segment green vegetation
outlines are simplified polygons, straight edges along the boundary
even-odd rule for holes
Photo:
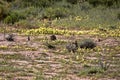
[[[6,60],[14,59],[17,60],[25,60],[26,59],[25,56],[24,56],[20,54],[0,54],[0,58],[2,58]]]
[[[16,22],[18,22],[20,20],[25,19],[24,15],[21,14],[17,12],[12,12],[9,14],[8,15],[4,20],[5,23],[10,24],[10,23],[13,24]]]
[[[119,12],[117,17],[120,21],[120,14]]]
[[[0,72],[4,72],[6,73],[13,72],[17,72],[22,70],[13,66],[1,66],[0,68]]]
[[[37,73],[37,75],[35,79],[36,80],[44,80],[44,74],[43,76],[42,72],[38,72],[40,73]]]
[[[56,8],[52,7],[54,8],[51,7],[49,8],[47,8],[43,14],[42,17],[43,18],[53,19],[58,18],[62,18],[67,16],[69,12],[67,9],[60,7],[62,8],[57,7],[59,8]]]
[[[100,63],[100,67],[104,70],[106,70],[110,67],[110,63],[99,61]]]
[[[101,72],[101,74],[105,71],[100,68],[95,67],[91,67],[89,68],[85,68],[84,70],[80,71],[81,72],[77,75],[81,76],[86,75],[90,76],[91,75],[100,74]]]
[[[2,0],[0,2],[0,20],[4,19],[7,15],[8,13],[9,8],[8,10],[8,8],[9,4],[8,6],[7,2],[5,2]]]
[[[31,47],[24,45],[16,45],[11,47],[7,46],[5,46],[1,45],[0,48],[0,50],[4,50],[2,51],[8,50],[8,51],[12,50],[17,51],[21,50],[22,51],[26,50],[27,52],[27,50],[32,51],[36,51],[37,49],[38,48]]]
[[[107,37],[111,37],[109,36],[114,37],[119,37],[120,36],[120,32],[119,28],[117,29],[107,29],[107,31],[105,30],[104,32],[102,29],[102,31],[98,29],[88,30],[80,30],[78,31],[74,30],[70,30],[64,29],[66,30],[62,29],[64,30],[59,29],[49,28],[39,27],[41,28],[34,29],[24,30],[24,29],[19,32],[21,33],[25,33],[23,34],[30,35],[28,34],[33,35],[47,34],[51,34],[64,35],[68,35],[75,34],[76,35],[89,34],[96,36]]]
[[[96,45],[93,41],[94,40],[88,39],[83,39],[80,44],[80,48],[87,48],[85,49],[89,48],[91,49],[97,46]]]
[[[23,28],[31,28],[42,27],[48,23],[43,19],[50,20],[51,24],[52,25],[47,25],[51,27],[57,26],[58,28],[62,28],[61,27],[66,29],[73,28],[77,27],[83,29],[90,29],[98,27],[103,27],[103,28],[115,25],[118,27],[119,27],[119,7],[120,1],[118,0],[103,0],[105,1],[97,0],[59,0],[44,0],[38,1],[40,0],[32,1],[34,0],[29,1],[21,0],[16,0],[4,1],[2,0],[0,6],[1,4],[1,14],[0,12],[1,20],[4,22],[8,24],[13,24],[13,25],[18,27],[20,26]],[[27,23],[31,22],[30,23],[30,24]]]
[[[120,78],[120,38],[120,0],[0,0],[0,80],[66,80],[83,79],[94,80],[101,79],[99,80],[106,79],[116,79],[116,80]],[[11,35],[6,38],[7,34],[14,34],[14,41]],[[56,37],[55,39],[51,39],[51,35],[55,35]],[[69,42],[68,48],[65,48]],[[29,37],[31,39],[28,39],[28,35]],[[70,51],[68,50],[70,46]],[[76,42],[78,45],[77,47]]]

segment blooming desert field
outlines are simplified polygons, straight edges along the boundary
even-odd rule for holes
[[[0,80],[120,80],[120,0],[0,0]]]
[[[0,65],[1,63],[0,70],[0,76],[1,80],[119,80],[120,76],[120,33],[119,29],[109,30],[107,29],[104,31],[100,29],[88,30],[64,30],[48,28],[38,28],[40,29],[20,30],[14,29],[15,32],[13,33],[14,37],[14,41],[10,41],[4,40],[4,35],[2,31],[0,34]],[[81,42],[85,40],[86,39],[91,40],[97,45],[93,48],[80,48]],[[70,52],[66,49],[66,45],[76,40],[77,40],[78,44],[78,48],[74,53]],[[56,38],[56,40],[51,40],[50,35],[55,34]],[[28,32],[30,36],[30,40],[28,42]],[[49,47],[49,45],[54,46],[53,48]],[[94,43],[88,43],[88,45]],[[34,35],[36,34],[34,33],[40,33],[38,34]],[[9,30],[9,28],[6,29]]]

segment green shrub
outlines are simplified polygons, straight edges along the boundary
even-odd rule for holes
[[[6,0],[4,1],[11,2],[16,0]]]
[[[8,14],[8,9],[9,11],[8,4],[2,1],[0,1],[0,20],[4,19]]]
[[[42,10],[42,8],[37,7],[37,8],[32,6],[31,7],[27,7],[22,9],[12,9],[14,10],[10,12],[13,13],[17,13],[19,15],[24,17],[25,18],[34,17],[34,19],[37,15],[38,17],[38,15]]]
[[[104,72],[105,71],[100,68],[94,67],[88,67],[90,68],[85,68],[85,69],[80,71],[78,74],[79,76],[86,75],[92,75],[99,74]]]
[[[119,28],[115,25],[111,25],[110,24],[109,29],[116,29]]]
[[[35,78],[35,80],[45,80],[43,72],[39,71],[41,72],[38,72]]]
[[[117,13],[117,17],[120,21],[120,12],[118,15]]]
[[[114,5],[119,5],[120,3],[120,1],[116,0],[88,0],[89,3],[95,7],[101,5],[108,7],[110,7]]]
[[[33,6],[38,7],[48,7],[53,4],[53,1],[51,0],[16,0],[14,3],[14,5],[16,5],[20,7],[24,7],[22,8],[27,7]]]
[[[38,28],[37,22],[33,20],[34,21],[25,20],[21,20],[17,22],[16,21],[15,25],[17,28],[21,27],[19,28],[29,29]]]
[[[99,60],[99,64],[101,68],[101,69],[106,70],[108,70],[109,66],[110,68],[110,63],[108,63],[104,61]]]
[[[62,8],[55,8],[49,7],[51,8],[47,8],[44,13],[43,12],[42,18],[49,18],[50,19],[61,18],[65,17],[69,15],[69,10],[68,10],[65,8],[60,7]]]
[[[10,12],[8,16],[4,19],[4,22],[8,24],[10,23],[15,24],[13,23],[17,22],[22,19],[25,19],[25,16],[22,14],[18,12]]]
[[[101,0],[88,0],[89,3],[95,7],[101,4],[102,4]]]
[[[94,40],[88,39],[83,39],[80,43],[80,48],[87,48],[85,49],[90,48],[91,48],[91,49],[97,46],[96,45],[93,41]]]
[[[62,2],[57,2],[52,6],[57,7],[58,7],[69,8],[67,9],[72,8],[72,4],[68,3],[69,2],[60,1]]]
[[[72,4],[77,4],[79,0],[65,0],[68,2]]]

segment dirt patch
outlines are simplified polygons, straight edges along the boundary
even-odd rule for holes
[[[98,45],[104,46],[102,45],[107,46],[117,46],[118,45],[119,47],[120,41],[117,40],[113,38],[108,38],[103,40],[99,42],[98,41]]]
[[[72,36],[60,35],[56,35],[57,37],[57,41],[53,41],[49,40],[49,35],[30,36],[31,40],[29,41],[27,40],[27,36],[15,34],[15,40],[14,42],[10,42],[3,39],[3,34],[0,34],[0,46],[2,46],[4,47],[1,47],[0,54],[6,54],[4,55],[13,54],[20,54],[26,58],[24,60],[20,60],[23,59],[20,57],[20,59],[17,59],[13,56],[10,59],[9,56],[5,57],[8,58],[4,64],[9,65],[7,62],[8,59],[10,63],[11,61],[12,68],[17,67],[18,69],[15,73],[11,78],[7,78],[13,80],[34,80],[36,76],[43,75],[40,77],[44,77],[46,79],[52,79],[57,78],[55,79],[70,80],[94,80],[96,79],[88,78],[80,78],[82,77],[77,75],[81,70],[82,69],[84,64],[86,63],[88,64],[97,65],[91,62],[93,61],[95,61],[99,58],[94,54],[98,52],[92,52],[88,50],[81,50],[74,54],[75,53],[70,53],[66,51],[65,47],[67,42],[72,41],[73,41],[76,39],[79,41],[85,38],[90,38],[94,40],[97,44],[99,46],[119,46],[120,40],[119,42],[119,37],[118,39],[112,38],[114,37],[108,38],[102,38],[99,42],[94,36],[86,35],[78,35]],[[46,40],[56,46],[56,49],[50,49],[46,48],[45,44]],[[22,50],[18,48],[16,52],[13,48],[13,50],[5,49],[7,48],[11,48],[15,46],[26,48],[35,48],[35,50],[27,49],[22,49]],[[114,59],[118,59],[119,54],[114,51],[112,52],[117,54],[113,56],[116,58]],[[105,78],[107,79],[99,79],[102,80],[118,80],[110,78],[112,79]],[[2,69],[1,67],[1,71],[5,71],[8,69]],[[30,76],[26,75],[28,74],[33,74]],[[1,58],[0,60],[6,59],[5,58]],[[10,75],[11,77],[11,73],[7,73]],[[6,78],[9,76],[3,76]],[[116,73],[112,74],[110,75],[116,75],[114,74]],[[112,60],[111,63],[114,63]],[[113,67],[116,67],[116,65],[114,64],[115,66]],[[19,68],[21,69],[23,70],[19,70]],[[120,62],[117,60],[119,62],[115,62],[118,63]],[[19,75],[17,74],[16,73],[19,73]],[[47,37],[47,39],[44,38]],[[19,56],[17,56],[18,58],[19,58]],[[39,74],[36,73],[40,72],[39,73]],[[4,66],[6,65],[1,65]],[[105,53],[104,55],[106,55]],[[92,56],[89,56],[90,55]],[[118,57],[115,57],[116,56]]]

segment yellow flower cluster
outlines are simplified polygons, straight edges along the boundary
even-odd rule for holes
[[[78,16],[76,16],[75,19],[77,21],[81,21],[82,19],[82,17]]]
[[[1,49],[3,50],[9,48],[7,46],[1,45],[0,48]]]
[[[107,32],[103,32],[98,29],[88,30],[76,31],[78,30],[67,30],[61,29],[63,30],[59,29],[51,28],[47,27],[49,28],[41,27],[37,29],[23,30],[22,33],[25,33],[27,35],[33,35],[46,34],[58,34],[62,35],[60,34],[65,35],[76,34],[77,35],[86,34],[98,36],[107,37],[120,37],[120,30],[119,29],[109,30],[105,31]]]

